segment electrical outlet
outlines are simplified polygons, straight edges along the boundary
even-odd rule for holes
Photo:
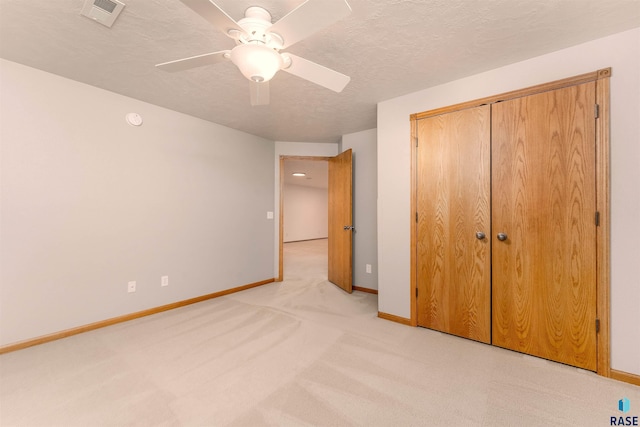
[[[167,276],[162,276],[161,279],[161,286],[164,287],[169,285],[169,277]]]
[[[136,292],[136,281],[129,281],[128,284],[128,292],[131,293]]]
[[[270,211],[268,211],[267,214],[267,219],[274,219],[274,212]]]
[[[366,273],[367,273],[371,274],[372,272],[372,268],[371,264],[366,264]]]

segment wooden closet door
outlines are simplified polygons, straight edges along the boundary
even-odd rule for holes
[[[418,325],[487,343],[491,342],[490,248],[491,244],[490,215],[490,107],[486,105],[419,120],[417,124],[418,141],[416,170],[417,174],[417,269],[416,273],[418,293],[417,300],[417,315]],[[487,236],[478,238],[477,233],[483,233]]]
[[[595,214],[596,209],[595,150],[595,82],[591,82],[494,104],[492,108],[492,203],[493,249],[492,258],[493,280],[493,341],[495,345],[591,370],[596,370],[596,237]],[[498,233],[505,233],[506,241],[498,240]]]

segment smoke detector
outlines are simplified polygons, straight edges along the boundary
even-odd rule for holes
[[[80,14],[108,27],[111,27],[125,6],[126,5],[117,0],[86,0]]]

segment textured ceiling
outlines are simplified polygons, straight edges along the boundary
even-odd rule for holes
[[[232,41],[178,0],[122,0],[127,6],[110,29],[79,15],[85,0],[0,0],[0,57],[273,140],[335,142],[344,134],[376,127],[376,103],[384,100],[615,33],[640,26],[640,0],[347,0],[354,11],[348,17],[292,46],[287,51],[351,76],[351,81],[342,93],[338,94],[286,73],[278,73],[271,83],[271,105],[250,107],[248,83],[231,62],[175,73],[162,72],[153,66],[158,63],[234,47]],[[304,1],[300,0],[215,0],[232,18],[239,20],[248,6],[259,5],[269,10],[275,21]]]

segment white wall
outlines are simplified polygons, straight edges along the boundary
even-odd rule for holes
[[[364,131],[343,135],[340,151],[353,149],[353,214],[356,230],[353,236],[353,253],[354,285],[371,289],[378,289],[377,248],[377,129],[371,129]],[[366,264],[371,264],[371,273],[366,273]]]
[[[605,68],[612,67],[611,90],[611,193],[612,209],[611,278],[612,368],[640,375],[640,220],[640,128],[640,28],[580,45],[383,102],[378,104],[378,245],[379,271],[379,307],[380,311],[408,318],[410,314],[410,136],[409,114],[415,113],[501,93]]]
[[[274,181],[275,191],[274,205],[275,207],[275,216],[276,220],[274,226],[275,237],[274,246],[274,266],[273,264],[274,277],[278,277],[279,273],[279,223],[278,219],[280,214],[279,199],[280,201],[280,156],[301,156],[326,157],[337,156],[339,147],[337,143],[321,143],[299,142],[289,142],[275,141],[275,154],[273,160],[275,167]]]
[[[283,233],[284,231],[283,242],[289,242],[315,239],[328,238],[328,192],[326,188],[319,188],[299,185],[285,184],[283,190]]]
[[[125,314],[242,285],[273,278],[274,237],[272,220],[266,220],[266,211],[274,211],[274,142],[4,60],[0,62],[1,117],[0,266],[0,344],[4,345]],[[141,127],[132,127],[125,122],[125,114],[132,111],[140,113],[145,121]],[[127,294],[127,281],[137,280],[137,293]],[[160,276],[169,275],[169,287],[160,287]]]

